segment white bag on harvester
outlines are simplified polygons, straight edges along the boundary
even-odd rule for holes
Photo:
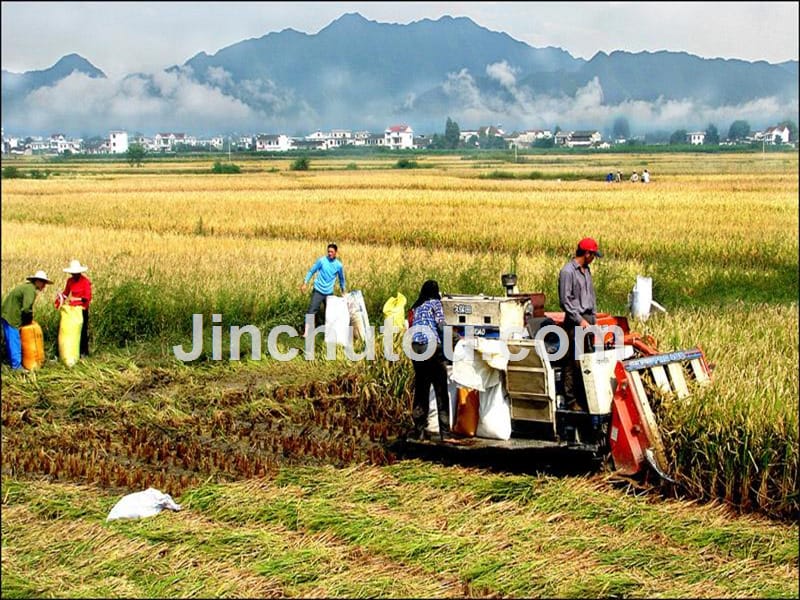
[[[363,295],[360,290],[355,290],[343,295],[346,299],[350,318],[350,323],[353,328],[354,337],[362,340],[366,338],[366,332],[369,325],[369,321]]]
[[[512,432],[510,406],[509,401],[505,393],[503,384],[499,383],[479,393],[480,401],[478,425],[475,436],[486,438],[504,440],[509,440]]]
[[[649,318],[650,314],[651,306],[653,302],[652,287],[652,278],[637,275],[637,281],[630,295],[630,304],[631,314],[634,319],[645,321]]]
[[[125,518],[129,519],[153,516],[160,513],[165,508],[170,510],[177,511],[181,510],[181,506],[175,503],[170,494],[165,494],[154,488],[148,488],[147,490],[140,492],[129,494],[120,499],[111,510],[106,520],[108,521]]]
[[[350,315],[347,304],[347,300],[343,297],[331,295],[326,298],[325,321],[325,334],[324,338],[326,343],[335,343],[339,345],[348,345],[350,341]]]

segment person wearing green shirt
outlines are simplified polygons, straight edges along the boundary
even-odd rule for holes
[[[19,328],[33,322],[33,307],[37,294],[43,290],[47,284],[53,283],[41,269],[33,275],[26,278],[27,282],[17,285],[3,298],[1,310],[2,316],[2,326],[5,342],[7,357],[12,369],[22,369],[22,352]]]

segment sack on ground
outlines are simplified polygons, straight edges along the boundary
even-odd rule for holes
[[[129,494],[120,499],[111,510],[106,520],[108,521],[125,518],[129,519],[153,516],[161,512],[165,508],[170,510],[177,511],[181,510],[181,506],[175,502],[169,494],[165,494],[154,488],[148,488],[147,490],[140,492]]]
[[[20,334],[22,357],[22,366],[28,370],[33,370],[42,367],[45,361],[45,355],[42,329],[38,323],[34,321],[20,328]]]

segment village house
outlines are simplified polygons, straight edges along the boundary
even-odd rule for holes
[[[107,144],[108,152],[112,154],[123,154],[127,152],[129,148],[128,134],[124,131],[119,131],[113,130],[109,132],[108,143]]]
[[[555,145],[561,146],[565,146],[569,140],[572,133],[571,131],[560,131],[555,134]]]
[[[404,124],[394,125],[387,128],[384,133],[384,145],[391,149],[410,149],[414,148],[413,139],[414,135],[411,127]]]
[[[328,148],[327,142],[325,138],[319,139],[296,139],[292,139],[292,149],[301,150],[327,150]]]
[[[174,152],[177,144],[186,144],[186,135],[183,133],[158,133],[155,135],[154,142],[155,150],[161,152]]]
[[[384,135],[378,134],[370,134],[364,141],[364,145],[372,147],[382,146],[386,146],[386,139]]]
[[[773,127],[768,127],[763,133],[763,139],[768,143],[773,144],[780,143],[787,144],[790,140],[790,130],[785,126],[775,126]]]
[[[353,133],[353,135],[351,143],[356,146],[363,146],[367,145],[367,141],[370,137],[370,132],[361,130],[363,131],[358,131]]]
[[[467,143],[470,138],[478,136],[478,130],[463,130],[459,132],[459,143]]]
[[[286,134],[260,134],[256,136],[255,151],[263,151],[284,152],[290,150],[292,147],[292,141]]]
[[[696,131],[694,132],[688,132],[686,135],[686,142],[692,145],[702,145],[705,140],[705,131]]]
[[[569,136],[566,142],[566,146],[571,148],[576,147],[594,147],[600,144],[602,140],[602,136],[600,132],[595,130],[581,130],[570,132]]]
[[[506,133],[498,126],[480,126],[477,132],[478,137],[503,137]]]
[[[506,141],[513,147],[531,147],[536,141],[544,139],[551,139],[553,136],[551,131],[547,130],[541,130],[533,129],[520,132],[516,132],[511,135],[506,137]]]

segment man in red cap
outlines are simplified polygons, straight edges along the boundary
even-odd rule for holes
[[[580,363],[575,355],[576,346],[575,335],[577,328],[586,328],[596,323],[596,298],[590,269],[590,265],[595,257],[602,257],[597,242],[592,238],[586,237],[578,243],[574,258],[562,268],[559,275],[558,290],[560,307],[565,312],[564,325],[568,340],[568,351],[564,358],[563,378],[565,399],[568,407],[572,410],[587,410],[586,399],[580,368]],[[593,334],[584,336],[584,352],[592,351]]]

